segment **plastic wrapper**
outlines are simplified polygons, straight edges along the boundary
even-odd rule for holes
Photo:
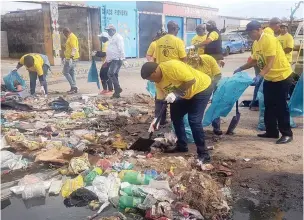
[[[80,175],[73,179],[69,179],[65,181],[62,187],[61,192],[62,197],[66,198],[67,197],[73,192],[78,189],[84,186],[84,184],[83,177]]]
[[[119,196],[119,192],[121,181],[119,177],[118,179],[118,174],[116,173],[110,173],[108,177],[109,184],[109,188],[108,193],[109,198],[111,198]]]
[[[107,202],[108,200],[108,191],[110,186],[109,185],[109,181],[107,177],[103,176],[98,176],[93,180],[92,185],[92,191],[97,195],[100,202]]]
[[[85,153],[83,155],[79,157],[75,157],[71,159],[68,169],[70,173],[78,174],[82,172],[83,171],[90,169],[90,164],[88,159],[88,155],[89,154]]]
[[[52,180],[49,191],[49,195],[58,195],[60,192],[63,184],[62,180],[54,180],[53,182]]]
[[[44,181],[41,181],[34,184],[28,185],[26,185],[22,193],[22,198],[25,200],[33,198],[45,197],[46,196],[46,192],[45,185],[43,182]]]
[[[1,169],[7,169],[14,170],[18,169],[25,168],[28,166],[28,162],[26,159],[22,159],[22,155],[16,155],[13,153],[9,151],[1,151]]]

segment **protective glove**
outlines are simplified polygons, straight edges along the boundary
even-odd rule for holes
[[[92,51],[92,54],[90,55],[95,56],[97,52],[98,51]]]
[[[17,72],[17,70],[19,69],[15,68],[11,71],[13,72]]]
[[[44,95],[45,95],[45,91],[43,86],[40,87],[40,92]]]
[[[233,73],[234,74],[238,73],[236,72],[241,72],[242,71],[240,67],[236,69]]]
[[[256,86],[257,85],[261,78],[261,77],[262,76],[258,75],[253,79],[253,83],[252,81],[251,86]]]
[[[156,124],[155,125],[157,118],[154,118],[151,124],[150,125],[149,129],[148,130],[149,133],[154,132],[154,131],[159,129],[159,126],[160,122],[159,122]]]
[[[193,45],[186,47],[186,50],[195,49],[195,46]]]
[[[172,92],[170,93],[169,93],[165,99],[166,102],[168,103],[172,103],[176,100],[177,96]]]
[[[125,60],[123,60],[123,65],[126,69],[129,65],[128,62]]]

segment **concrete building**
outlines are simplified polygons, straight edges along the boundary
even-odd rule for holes
[[[224,29],[225,29],[225,32],[227,32],[239,30],[244,30],[246,26],[251,20],[247,18],[236,17],[228,16],[218,16],[215,20],[216,23],[219,30]]]

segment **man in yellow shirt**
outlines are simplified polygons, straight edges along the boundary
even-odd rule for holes
[[[279,40],[285,53],[287,60],[288,58],[289,63],[292,63],[292,53],[294,46],[294,40],[291,34],[288,33],[288,26],[286,24],[282,24],[280,27],[280,35],[278,36],[278,40]]]
[[[279,34],[280,32],[280,28],[281,20],[279,18],[275,17],[271,18],[273,19],[270,19],[269,23],[269,27],[267,27],[262,31],[265,33],[269,34],[273,36],[276,34]]]
[[[157,99],[165,101],[170,104],[170,113],[177,139],[176,147],[172,149],[167,150],[168,153],[175,152],[188,152],[187,143],[187,139],[183,121],[183,117],[188,113],[188,118],[194,140],[197,147],[198,158],[201,163],[210,162],[210,157],[206,148],[202,124],[203,115],[212,92],[211,80],[209,76],[189,66],[183,62],[178,60],[169,60],[171,61],[166,61],[159,64],[152,62],[147,62],[142,66],[141,73],[142,78],[150,81],[155,82]],[[159,125],[155,125],[156,119],[154,119],[149,128],[149,132],[153,132]]]
[[[205,32],[205,27],[201,24],[196,27],[196,33],[197,33],[193,38],[191,41],[191,44],[194,45],[204,42],[207,38],[207,34]],[[197,53],[200,55],[204,54],[204,49],[203,47],[199,47],[197,50]]]
[[[292,83],[292,70],[278,39],[271,35],[264,33],[259,22],[257,21],[252,21],[246,25],[246,29],[253,40],[256,40],[256,44],[252,55],[252,59],[244,65],[238,68],[235,72],[241,71],[257,65],[261,71],[260,74],[264,79],[263,89],[264,95],[264,101],[265,107],[264,120],[266,128],[266,133],[257,135],[260,137],[265,138],[279,138],[279,131],[282,135],[281,138],[275,143],[282,144],[292,141],[293,135],[290,125],[290,115],[287,101],[288,93]]]
[[[167,34],[166,32],[161,29],[161,30],[158,31],[156,35],[153,39],[153,40],[148,49],[146,55],[146,59],[151,62],[155,61],[154,60],[153,55],[155,51],[156,47],[156,41],[160,38]]]
[[[78,89],[76,85],[76,76],[75,72],[76,64],[80,56],[79,55],[79,46],[78,39],[75,34],[71,32],[69,28],[64,28],[63,31],[64,36],[67,38],[65,46],[64,57],[63,61],[64,61],[63,73],[66,78],[70,84],[71,88],[68,92],[70,94],[77,93]]]
[[[50,68],[50,64],[47,56],[42,54],[34,53],[30,53],[32,54],[27,54],[21,57],[14,71],[17,71],[20,67],[25,66],[29,72],[30,82],[30,91],[31,95],[35,96],[36,83],[37,77],[37,75],[41,86],[40,92],[41,91],[46,97],[48,93],[46,78],[48,71]]]

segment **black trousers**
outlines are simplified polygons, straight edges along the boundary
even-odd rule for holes
[[[100,77],[102,84],[103,90],[107,90],[112,91],[113,89],[113,84],[111,80],[109,79],[108,74],[109,65],[110,64],[106,63],[101,67],[100,72]]]
[[[284,136],[292,136],[293,134],[291,130],[290,123],[290,114],[289,109],[287,104],[287,100],[290,88],[292,84],[292,79],[293,78],[289,77],[282,81],[277,82],[273,82],[265,80],[263,85],[264,99],[265,108],[264,119],[265,124],[266,128],[266,132],[271,135],[278,135],[279,131]]]

